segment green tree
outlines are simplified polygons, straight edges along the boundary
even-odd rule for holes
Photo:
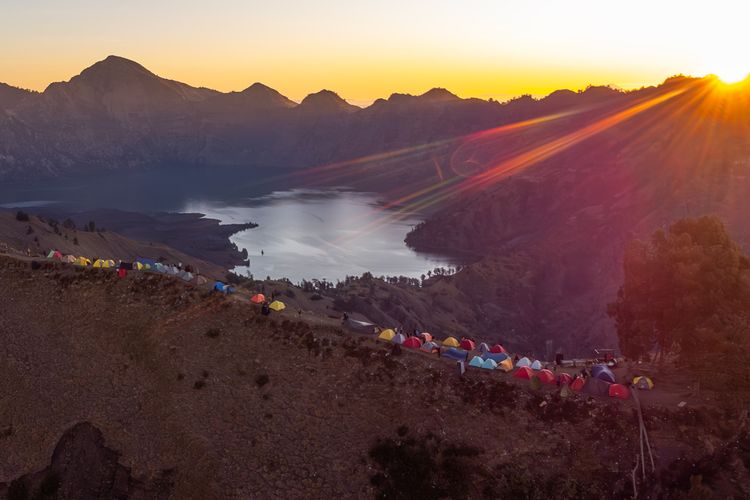
[[[713,216],[679,220],[666,231],[656,230],[649,242],[633,241],[627,250],[624,259],[624,283],[619,289],[616,301],[608,306],[608,314],[615,319],[621,351],[628,357],[640,358],[656,346],[661,360],[670,351],[679,354],[680,361],[695,362],[713,353],[724,352],[732,345],[746,342],[745,327],[750,304],[750,262],[730,236],[719,219]]]

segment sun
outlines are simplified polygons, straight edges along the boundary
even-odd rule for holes
[[[750,75],[747,69],[745,69],[738,67],[728,67],[726,68],[722,68],[715,72],[716,76],[723,82],[727,84],[732,84],[741,82],[748,78]]]

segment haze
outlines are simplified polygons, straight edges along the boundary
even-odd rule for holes
[[[580,89],[589,84],[611,84],[628,89],[658,82],[669,74],[685,73],[700,76],[711,72],[727,80],[739,80],[747,74],[750,63],[743,63],[739,52],[744,43],[742,27],[750,8],[738,2],[716,1],[707,6],[701,2],[636,0],[626,4],[588,0],[568,2],[547,1],[519,2],[476,0],[453,2],[441,0],[358,2],[338,0],[306,2],[286,0],[272,2],[221,0],[217,1],[111,2],[38,0],[32,3],[6,2],[0,22],[0,68],[3,82],[41,91],[51,82],[66,80],[86,66],[110,53],[135,59],[159,74],[196,85],[227,91],[243,89],[260,80],[296,100],[322,88],[331,88],[353,103],[364,104],[393,92],[421,93],[435,86],[444,86],[463,97],[504,98],[527,93],[542,95],[560,88]]]

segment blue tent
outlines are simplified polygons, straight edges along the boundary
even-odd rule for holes
[[[530,366],[532,370],[540,370],[542,369],[542,365],[540,361],[539,360],[535,360]]]
[[[441,357],[446,357],[451,359],[460,360],[466,360],[467,356],[467,351],[453,347],[452,347],[445,350],[441,351]]]
[[[481,368],[486,369],[493,370],[497,368],[497,364],[494,360],[490,359],[486,359],[482,364]]]
[[[487,360],[490,359],[496,362],[497,363],[499,363],[510,357],[505,353],[495,353],[487,352],[482,355],[483,359]]]
[[[592,377],[612,383],[616,382],[615,376],[611,370],[605,365],[594,365],[591,371]]]
[[[483,360],[478,356],[474,356],[469,363],[469,366],[480,368],[483,366]]]
[[[234,293],[234,288],[227,284],[225,284],[219,281],[216,281],[213,286],[213,290],[228,294]]]

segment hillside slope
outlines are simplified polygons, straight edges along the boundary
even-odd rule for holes
[[[248,303],[208,293],[159,275],[132,275],[121,281],[112,273],[63,267],[33,271],[25,263],[0,256],[0,341],[6,350],[0,366],[0,395],[12,404],[0,404],[0,484],[0,491],[25,473],[44,470],[57,440],[76,422],[89,422],[103,433],[106,447],[122,453],[118,461],[143,485],[168,476],[168,484],[141,498],[156,498],[168,485],[172,498],[343,497],[401,496],[428,498],[449,497],[496,498],[502,496],[532,498],[629,497],[638,428],[627,403],[561,398],[548,391],[533,393],[496,374],[473,370],[461,379],[450,362],[413,353],[397,354],[387,347],[331,327],[308,325],[285,313],[264,318]],[[691,475],[703,473],[703,485],[719,495],[746,496],[747,464],[742,451],[750,443],[735,414],[719,415],[713,410],[653,410],[647,411],[647,423],[660,472],[648,487],[656,498],[691,488]],[[58,477],[64,488],[76,477]]]

